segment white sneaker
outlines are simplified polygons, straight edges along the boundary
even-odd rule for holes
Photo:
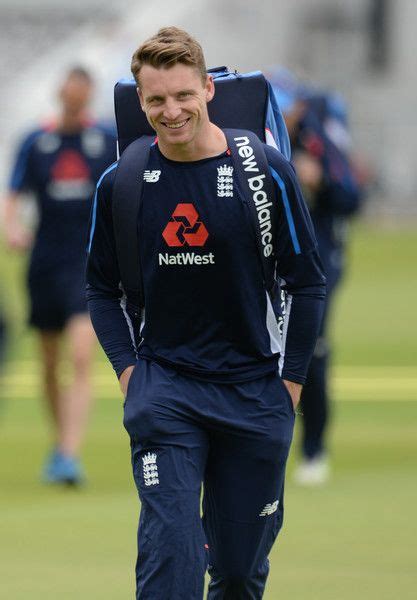
[[[293,478],[295,483],[304,486],[311,486],[311,487],[324,485],[328,480],[330,476],[330,467],[328,459],[326,455],[322,454],[309,460],[304,459],[296,469]]]

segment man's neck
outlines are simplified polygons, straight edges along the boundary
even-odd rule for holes
[[[63,113],[60,118],[58,122],[58,128],[61,132],[69,134],[81,132],[80,131],[84,128],[86,120],[84,113],[70,114]]]

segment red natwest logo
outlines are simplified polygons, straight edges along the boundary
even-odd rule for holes
[[[66,150],[61,152],[52,169],[52,178],[55,180],[88,180],[90,176],[90,171],[88,165],[80,153],[74,150]]]
[[[162,234],[163,238],[169,247],[178,247],[186,245],[193,247],[201,247],[205,245],[209,234],[204,224],[198,220],[199,216],[192,203],[179,203],[172,214],[172,220],[166,226]]]

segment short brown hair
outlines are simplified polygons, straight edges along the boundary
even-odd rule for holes
[[[131,70],[137,84],[139,87],[139,74],[143,65],[149,65],[155,68],[169,68],[179,63],[195,67],[200,73],[204,83],[207,75],[205,60],[201,45],[190,35],[185,31],[173,26],[160,29],[157,33],[142,44],[135,52],[132,57]]]
[[[73,78],[71,77],[82,79],[87,83],[92,85],[94,82],[93,78],[90,72],[86,68],[81,65],[74,65],[67,70],[66,78],[68,79]]]

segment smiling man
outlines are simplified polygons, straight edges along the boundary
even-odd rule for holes
[[[273,294],[266,289],[247,201],[235,179],[233,157],[224,132],[209,120],[207,105],[216,93],[211,76],[207,74],[201,45],[184,31],[171,27],[162,29],[134,53],[132,67],[142,108],[157,135],[143,174],[143,194],[138,227],[144,298],[140,316],[125,302],[116,252],[112,208],[114,183],[119,163],[108,169],[98,185],[92,221],[87,275],[89,307],[96,333],[117,374],[125,398],[124,423],[131,439],[133,473],[142,504],[138,535],[137,598],[143,600],[201,600],[206,567],[211,577],[208,599],[262,599],[269,568],[268,555],[282,524],[285,466],[292,437],[294,415],[319,328],[325,285],[312,228],[292,167],[277,150],[264,146],[266,158],[278,181],[270,206],[274,206],[274,225],[265,223],[265,238],[276,261],[276,272],[288,295],[284,332],[281,337],[273,307]],[[261,174],[251,178],[252,193],[264,204]],[[237,153],[251,161],[251,148],[242,136]],[[261,226],[270,214],[265,204],[258,217]],[[203,519],[200,515],[200,494],[204,483]]]

